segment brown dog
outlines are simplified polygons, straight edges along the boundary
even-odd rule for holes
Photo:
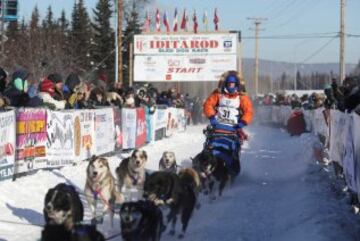
[[[130,157],[124,159],[116,169],[116,173],[118,180],[118,190],[125,193],[135,191],[137,192],[137,199],[142,198],[143,188],[146,176],[145,166],[147,161],[147,153],[143,150],[139,150],[135,149]],[[132,193],[128,195],[128,199],[134,199]],[[131,200],[129,201],[135,201]]]
[[[85,191],[86,197],[94,218],[96,218],[96,203],[99,202],[104,205],[103,213],[110,213],[111,223],[112,225],[114,212],[113,211],[115,202],[116,203],[120,204],[124,202],[124,196],[120,193],[116,191],[115,180],[110,171],[109,165],[107,159],[105,158],[93,156],[88,165],[87,170],[87,178],[85,187]]]

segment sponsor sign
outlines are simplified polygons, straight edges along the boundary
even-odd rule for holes
[[[236,70],[237,64],[236,56],[226,55],[210,55],[206,56],[200,56],[196,57],[188,56],[164,56],[160,57],[156,56],[135,56],[135,66],[134,77],[135,81],[218,81],[221,75],[227,70]]]
[[[137,108],[136,111],[136,148],[138,148],[145,144],[146,142],[147,136],[146,121],[145,112],[144,108]]]
[[[15,111],[10,111],[6,112],[1,112],[0,115],[0,180],[4,179],[9,178],[13,175],[14,171],[15,153],[16,143],[15,139],[16,135],[16,130]]]
[[[114,151],[114,145],[115,147],[114,138],[114,124],[113,109],[111,108],[107,108],[105,109],[96,109],[95,112],[95,120],[94,124],[95,138],[96,154],[98,155]]]
[[[26,172],[37,169],[46,167],[47,143],[48,139],[47,128],[47,111],[44,109],[19,109],[16,114],[16,156],[15,173],[21,173]]]
[[[137,126],[136,117],[136,109],[132,109],[122,108],[122,116],[123,130],[122,128],[123,134],[123,149],[132,149],[136,147],[136,130]]]
[[[47,113],[48,118],[47,125],[48,138],[47,145],[47,150],[46,167],[57,167],[72,164],[74,159],[74,121],[72,112],[68,112],[52,111],[48,110]]]

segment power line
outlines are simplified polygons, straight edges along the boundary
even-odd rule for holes
[[[300,39],[315,38],[313,39],[320,38],[329,38],[338,37],[338,32],[328,32],[324,33],[310,33],[296,34],[292,34],[274,35],[262,36],[258,38],[265,39]],[[254,37],[252,36],[244,36],[241,38],[246,39],[254,39]]]
[[[300,64],[304,63],[308,61],[317,55],[324,49],[333,41],[339,36],[335,37],[334,37],[328,41],[322,46],[309,56],[302,61],[301,60]]]

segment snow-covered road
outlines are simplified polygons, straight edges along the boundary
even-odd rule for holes
[[[196,211],[191,221],[184,240],[199,241],[306,241],[360,240],[359,218],[350,212],[350,207],[342,194],[336,194],[328,174],[313,162],[311,147],[312,137],[308,134],[298,137],[291,137],[283,131],[275,128],[259,126],[252,126],[246,130],[250,135],[250,141],[244,145],[242,156],[242,173],[231,188],[227,188],[223,196],[209,204],[207,197],[201,197],[202,205],[201,209]],[[85,183],[86,162],[76,167],[68,167],[54,171],[39,171],[37,174],[21,178],[14,182],[8,180],[0,183],[0,241],[34,241],[40,237],[41,228],[33,225],[38,224],[43,224],[42,209],[44,196],[48,189],[60,182],[70,182],[82,190]],[[168,139],[149,145],[144,148],[148,153],[149,159],[147,169],[157,170],[159,160],[163,151],[168,150],[174,151],[180,164],[186,167],[190,162],[189,157],[193,157],[201,150],[204,139],[202,132],[203,126],[189,127],[186,133],[180,133]],[[110,157],[112,170],[120,163],[120,156]],[[119,232],[118,225],[111,230],[103,228],[105,236]],[[177,238],[168,236],[165,232],[161,240],[178,240]]]

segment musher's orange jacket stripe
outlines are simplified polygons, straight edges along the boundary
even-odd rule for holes
[[[240,109],[242,113],[242,115],[241,120],[245,122],[246,124],[250,124],[253,118],[253,108],[252,103],[250,99],[246,94],[242,93],[228,94],[224,93],[225,96],[229,98],[238,98],[236,97],[240,95]],[[215,90],[206,100],[203,106],[203,111],[206,117],[209,118],[216,115],[216,108],[219,102],[220,97],[222,94],[219,90]]]

